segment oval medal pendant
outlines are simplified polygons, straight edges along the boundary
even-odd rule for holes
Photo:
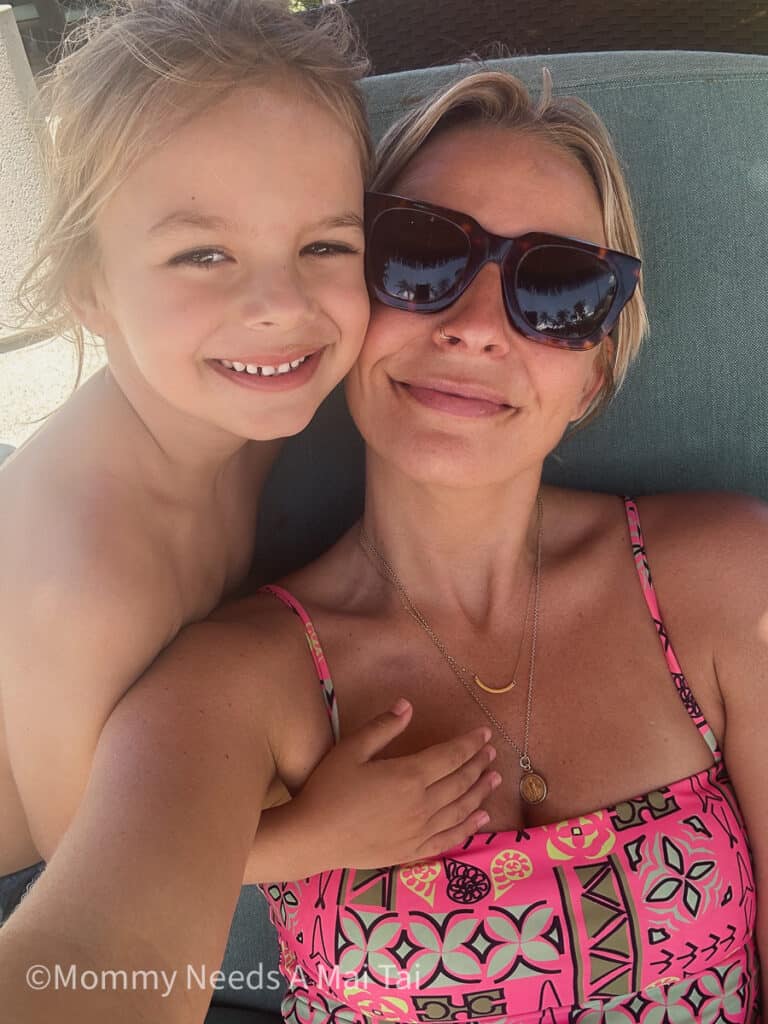
[[[529,770],[522,775],[519,784],[519,791],[522,798],[527,804],[535,805],[541,803],[546,799],[548,792],[548,787],[546,781],[542,775],[533,770]]]

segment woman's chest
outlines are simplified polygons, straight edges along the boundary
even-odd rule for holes
[[[414,705],[411,725],[387,747],[386,756],[413,754],[484,724],[490,726],[497,755],[493,766],[503,781],[482,804],[491,816],[490,829],[510,829],[562,820],[625,800],[696,772],[712,764],[712,755],[690,713],[690,695],[685,680],[672,674],[651,620],[627,621],[626,615],[616,615],[575,630],[553,617],[541,630],[532,674],[529,649],[524,651],[512,688],[502,693],[487,693],[468,672],[459,672],[415,623],[410,631],[327,631],[324,643],[336,691],[342,735],[347,735],[402,695]],[[532,806],[521,795],[521,758],[526,756],[549,790],[544,802]],[[507,660],[490,650],[483,675],[495,683],[507,684],[514,672]],[[710,679],[698,686],[714,719],[718,710]],[[500,651],[511,648],[508,640],[500,637],[494,646]]]

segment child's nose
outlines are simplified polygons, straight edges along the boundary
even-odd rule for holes
[[[279,267],[257,273],[250,278],[246,286],[247,292],[244,298],[242,312],[243,320],[247,327],[255,330],[273,327],[287,329],[308,319],[313,315],[315,304],[304,283],[299,276],[287,267]]]

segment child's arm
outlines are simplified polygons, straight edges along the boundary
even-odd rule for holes
[[[337,745],[321,760],[299,794],[288,802],[263,813],[246,868],[244,882],[292,881],[333,868],[352,866],[363,868],[405,863],[430,858],[462,842],[489,821],[487,814],[478,807],[500,780],[499,774],[487,770],[496,753],[487,743],[491,734],[486,726],[409,756],[373,760],[411,722],[412,706],[402,700],[403,710],[381,714]]]
[[[212,994],[212,969],[221,963],[251,841],[275,768],[269,741],[270,714],[276,704],[268,677],[253,688],[251,669],[244,684],[241,650],[223,627],[206,623],[189,630],[162,656],[113,711],[99,739],[90,779],[76,816],[45,871],[0,930],[0,1006],[6,1007],[1,1018],[15,1024],[105,1024],[186,1024],[203,1020]],[[189,966],[206,965],[204,984],[191,977]]]

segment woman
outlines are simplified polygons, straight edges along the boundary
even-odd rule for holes
[[[488,830],[424,863],[347,871],[343,850],[314,849],[315,873],[296,885],[266,885],[291,987],[283,1008],[286,1020],[540,1020],[755,1020],[764,929],[754,893],[766,865],[764,756],[756,724],[766,712],[765,564],[766,516],[758,503],[720,496],[659,496],[638,501],[541,487],[542,461],[569,427],[583,421],[610,394],[640,343],[644,321],[632,217],[615,155],[598,119],[582,105],[545,94],[537,108],[511,76],[481,72],[451,87],[392,129],[369,205],[367,270],[376,303],[365,346],[347,384],[350,407],[369,448],[364,519],[315,564],[184,634],[115,710],[102,735],[88,792],[48,874],[0,937],[5,977],[19,976],[23,963],[71,955],[81,963],[138,966],[148,947],[167,966],[220,958],[253,830],[281,780],[302,801],[322,772],[332,736],[343,735],[401,691],[413,705],[413,724],[392,746],[402,756],[474,724],[493,727],[499,783],[486,801]],[[140,1009],[155,1020],[200,1019],[205,1005],[200,993],[184,991],[166,1002],[145,993],[57,1002],[89,1021],[105,1010],[126,1021]],[[22,1022],[52,1005],[25,995],[12,1004]],[[188,822],[191,814],[217,836],[216,848]],[[97,849],[104,872],[92,879],[86,860]],[[62,939],[39,940],[54,920]],[[257,857],[246,876],[264,880]],[[87,895],[74,909],[63,892]],[[724,552],[715,566],[701,552]]]

